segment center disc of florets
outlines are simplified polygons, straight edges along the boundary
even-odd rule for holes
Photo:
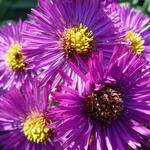
[[[123,39],[128,41],[131,46],[131,49],[137,53],[135,54],[139,54],[140,55],[144,50],[144,41],[142,39],[141,35],[136,33],[132,31],[129,31],[125,37]]]
[[[46,126],[52,123],[52,121],[45,119],[43,115],[41,113],[35,112],[31,114],[25,119],[25,120],[23,124],[23,131],[24,135],[28,138],[27,139],[33,142],[38,143],[42,142],[46,140],[50,137],[52,133],[52,129],[46,128]]]
[[[65,30],[65,33],[63,39],[63,43],[65,51],[67,54],[68,56],[71,52],[75,52],[79,54],[85,54],[91,51],[92,51],[93,46],[93,42],[94,38],[92,31],[89,30],[88,27],[81,24],[80,25],[71,27]]]
[[[6,57],[6,61],[9,67],[13,70],[21,70],[25,68],[26,64],[24,61],[23,57],[23,53],[19,51],[23,48],[22,47],[20,44],[16,43],[17,44],[12,44],[8,50]]]
[[[122,100],[121,93],[120,93],[116,90],[110,87],[105,87],[98,91],[95,91],[90,95],[87,97],[86,103],[86,107],[88,115],[94,120],[101,121],[101,122],[110,124],[113,120],[116,120],[122,111],[123,109],[123,105]]]

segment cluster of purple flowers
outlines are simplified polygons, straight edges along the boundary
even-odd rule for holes
[[[0,134],[0,145],[7,150],[117,150],[140,149],[150,148],[150,54],[150,24],[148,16],[143,16],[141,11],[136,12],[132,9],[126,6],[120,6],[118,0],[38,0],[38,6],[32,10],[27,21],[19,20],[19,23],[11,23],[3,25],[0,29]]]

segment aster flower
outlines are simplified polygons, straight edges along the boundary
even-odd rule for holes
[[[108,5],[105,3],[103,4],[98,0],[45,0],[39,0],[39,5],[36,9],[32,9],[32,13],[29,16],[32,21],[27,23],[31,30],[23,32],[24,37],[28,42],[28,46],[23,49],[26,57],[26,61],[30,63],[30,68],[38,69],[44,66],[45,72],[41,76],[41,77],[45,76],[43,82],[48,81],[54,73],[56,69],[61,68],[76,79],[74,75],[66,63],[68,59],[80,66],[83,60],[87,60],[91,53],[97,49],[97,50],[101,47],[116,43],[118,42],[114,41],[122,35],[120,26],[119,21],[119,17],[117,13],[111,12],[106,12],[103,6]],[[104,56],[108,56],[110,52],[107,50]]]
[[[134,51],[139,55],[143,55],[146,59],[146,60],[150,61],[149,53],[150,51],[150,32],[149,17],[145,16],[142,15],[142,11],[134,12],[133,8],[129,8],[125,6],[124,6],[120,8],[119,12],[122,25],[124,28],[126,32],[126,34],[124,38],[123,39],[127,41],[133,51]]]
[[[106,12],[111,13],[110,11],[112,11],[113,12],[118,10],[119,8],[119,1],[117,0],[102,0],[104,1],[100,1],[100,3],[104,8],[105,6]]]
[[[21,33],[26,27],[24,23],[21,20],[17,23],[12,23],[4,25],[0,30],[0,56],[1,54],[0,61],[0,88],[7,89],[14,85],[19,86],[24,82],[24,80],[28,78],[29,79],[31,78],[36,74],[32,72],[34,71],[28,70],[26,68],[28,64],[24,59],[23,56],[24,55],[21,51],[22,47],[25,46],[26,42],[25,41],[22,37]]]
[[[89,61],[89,70],[86,75],[77,68],[73,63],[69,62],[70,65],[73,69],[80,77],[84,83],[84,87],[79,89],[74,89],[70,87],[62,85],[60,89],[66,92],[52,92],[53,98],[59,102],[59,106],[52,112],[59,118],[63,118],[64,120],[62,124],[60,124],[58,131],[58,135],[64,135],[64,148],[69,147],[72,149],[83,149],[85,150],[90,149],[94,150],[98,149],[109,150],[127,150],[129,146],[135,149],[139,146],[140,147],[143,140],[145,136],[150,137],[150,130],[143,126],[150,124],[150,86],[149,88],[150,80],[150,69],[144,69],[146,64],[145,60],[140,56],[137,55],[133,52],[127,50],[126,47],[116,47],[113,54],[109,64],[106,69],[103,64],[103,57],[102,53],[97,54],[93,54]],[[66,79],[66,82],[70,81]]]
[[[60,145],[59,144],[55,139],[56,139],[55,132],[55,123],[54,125],[55,118],[48,118],[47,115],[50,109],[49,94],[48,89],[49,91],[49,86],[44,86],[46,87],[41,88],[40,84],[38,81],[32,82],[30,83],[25,81],[25,82],[21,88],[21,90],[19,90],[15,87],[10,89],[1,99],[0,104],[0,132],[4,134],[0,134],[0,144],[4,146],[2,147],[5,149],[17,149],[28,150],[26,149],[35,150],[53,150]]]

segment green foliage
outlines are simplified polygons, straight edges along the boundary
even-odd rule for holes
[[[58,106],[59,104],[59,102],[55,101],[53,103],[54,106]]]
[[[125,3],[130,6],[134,8],[136,11],[140,9],[141,10],[143,10],[143,13],[149,16],[150,16],[150,0],[119,0],[121,4],[124,4]]]
[[[27,18],[27,14],[31,13],[30,12],[30,9],[36,6],[37,2],[36,0],[0,0],[0,23],[4,22],[5,21],[19,20],[17,19],[22,18],[24,19]]]
[[[2,23],[6,21],[18,20],[20,18],[26,19],[27,18],[27,14],[29,14],[31,9],[37,5],[37,0],[0,0],[0,23]],[[142,9],[144,13],[150,16],[150,0],[119,0],[121,4],[127,3],[127,5],[128,5],[135,8],[135,10],[137,10]]]

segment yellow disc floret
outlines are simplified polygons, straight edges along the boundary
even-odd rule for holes
[[[22,47],[20,44],[16,43],[17,44],[12,44],[8,50],[6,57],[6,61],[9,67],[14,70],[21,70],[25,68],[26,64],[24,61],[23,57],[23,53],[19,51],[23,48]]]
[[[43,115],[41,113],[35,112],[34,113],[30,113],[32,114],[28,116],[25,120],[23,124],[23,131],[24,135],[28,138],[27,139],[33,142],[38,143],[43,142],[49,138],[52,133],[52,129],[46,128],[47,125],[53,123],[49,120],[45,119]]]
[[[143,51],[144,49],[144,41],[143,41],[141,36],[139,35],[141,34],[138,34],[132,31],[129,31],[125,37],[122,39],[127,40],[128,40],[130,45],[131,45],[132,50],[133,50],[138,54],[140,55]]]
[[[93,46],[94,37],[92,31],[89,30],[88,27],[84,26],[81,24],[78,26],[76,26],[66,29],[64,37],[64,48],[67,53],[73,51],[78,53],[79,54],[84,54],[91,51]]]

